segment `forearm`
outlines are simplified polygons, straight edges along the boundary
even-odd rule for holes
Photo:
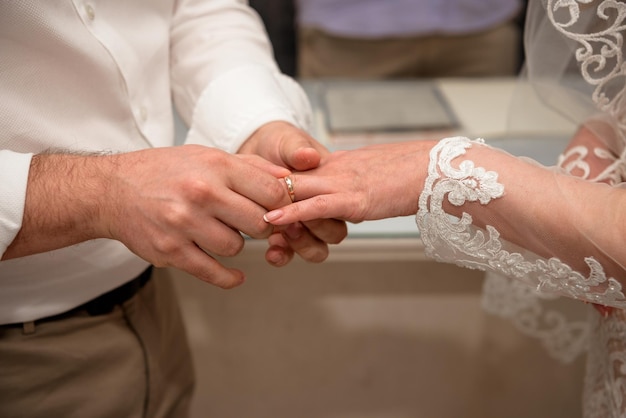
[[[521,280],[541,291],[610,306],[626,308],[626,298],[622,291],[625,276],[624,261],[621,239],[624,233],[623,216],[619,214],[624,202],[623,191],[606,185],[585,181],[541,167],[496,150],[460,138],[443,139],[430,153],[429,174],[421,194],[417,221],[427,254],[441,261],[453,262],[462,266],[492,271]],[[455,221],[449,218],[450,213],[460,218]]]
[[[626,232],[626,223],[621,215],[625,192],[621,189],[579,179],[464,138],[448,138],[438,142],[420,141],[372,146],[334,154],[316,170],[292,175],[298,202],[265,215],[266,220],[278,226],[299,220],[335,217],[353,221],[372,220],[417,213],[417,223],[428,254],[442,261],[453,262],[469,267],[494,270],[526,280],[534,285],[555,274],[559,283],[584,283],[590,272],[590,263],[599,263],[607,275],[622,280],[625,275],[626,254],[622,250],[621,240]],[[600,272],[596,267],[594,280],[601,278]],[[584,295],[569,295],[584,299]]]
[[[582,272],[586,272],[585,257],[594,257],[606,267],[607,272],[623,274],[621,266],[625,264],[624,255],[619,252],[624,222],[619,209],[625,203],[623,193],[606,185],[588,182],[535,164],[488,147],[474,145],[462,159],[472,160],[476,167],[483,167],[498,174],[498,181],[504,188],[504,194],[486,204],[475,202],[456,207],[448,202],[443,206],[447,212],[459,216],[464,212],[472,216],[474,225],[484,229],[489,224],[501,234],[501,238],[546,258],[555,257]]]
[[[101,213],[109,203],[107,197],[108,182],[115,167],[116,156],[77,155],[71,154],[57,153],[53,154],[40,154],[33,157],[29,173],[22,227],[1,259],[10,259],[53,250],[96,238],[104,237],[106,228],[101,225]]]

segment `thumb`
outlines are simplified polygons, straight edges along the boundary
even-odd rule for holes
[[[323,157],[330,153],[325,147],[303,131],[298,130],[296,133],[284,138],[280,147],[280,156],[283,162],[289,167],[297,171],[306,171],[318,167]]]
[[[297,171],[306,171],[318,167],[320,163],[322,156],[319,150],[308,145],[303,145],[299,147],[292,147],[288,146],[287,149],[281,152],[281,157],[287,166]]]

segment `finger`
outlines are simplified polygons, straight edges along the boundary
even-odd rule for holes
[[[196,231],[189,231],[188,236],[191,236],[196,245],[201,249],[209,253],[224,257],[232,257],[240,253],[244,246],[244,239],[238,231],[232,228],[218,219],[212,218],[208,218],[202,223],[202,228]]]
[[[287,226],[284,230],[281,231],[285,240],[293,250],[296,253],[306,261],[318,263],[324,261],[328,256],[329,252],[328,245],[320,240],[312,234],[300,223],[296,222]]]
[[[224,289],[230,289],[240,285],[245,282],[245,276],[243,272],[239,270],[225,267],[204,251],[192,243],[181,251],[180,255],[171,265],[201,280]]]
[[[229,186],[233,191],[265,208],[275,208],[290,202],[289,198],[285,191],[285,186],[281,176],[278,182],[276,177],[238,159],[241,165],[234,168],[236,170],[229,178]],[[227,207],[234,208],[239,206],[229,206]]]
[[[318,167],[322,158],[322,154],[317,149],[307,146],[289,150],[289,149],[280,154],[287,165],[295,170],[304,171]]]
[[[290,170],[284,167],[274,164],[266,159],[256,155],[244,154],[236,154],[236,158],[237,157],[260,170],[269,174],[277,178],[282,178],[290,174]]]
[[[280,156],[283,162],[294,169],[300,171],[305,171],[317,167],[320,163],[322,156],[329,154],[328,150],[310,137],[301,135],[289,136],[289,140],[285,140],[281,142],[280,151]]]
[[[288,176],[291,180],[296,200],[303,200],[320,195],[331,194],[337,192],[337,182],[328,177],[320,175],[313,175],[302,173],[295,173]]]
[[[336,195],[324,195],[313,197],[309,199],[298,201],[278,209],[270,211],[263,215],[263,220],[276,226],[292,224],[299,221],[304,222],[319,219],[329,219],[331,218],[342,219],[346,218],[341,209],[341,202],[334,203]]]
[[[269,247],[266,252],[265,258],[268,263],[276,267],[281,267],[289,263],[293,258],[295,253],[294,252],[285,239],[280,231],[277,231],[268,238]]]
[[[253,238],[260,239],[269,237],[273,231],[273,227],[262,220],[262,216],[267,211],[264,207],[236,193],[232,193],[228,200],[214,205],[212,209],[212,214],[214,218],[207,219],[206,228],[212,227],[218,233],[227,233],[226,229],[239,231]],[[285,204],[291,201],[286,195],[279,200],[280,204]],[[267,207],[276,207],[277,203],[275,201]],[[209,237],[215,236],[216,232],[211,231]],[[213,222],[218,222],[222,224],[221,227]]]
[[[305,227],[315,236],[322,241],[329,244],[337,244],[347,237],[348,230],[347,227],[346,222],[336,219],[317,219],[305,222],[304,223]]]

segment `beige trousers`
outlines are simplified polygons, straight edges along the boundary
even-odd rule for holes
[[[36,418],[62,417],[67,418],[100,418],[187,417],[194,383],[191,357],[181,316],[173,287],[164,271],[156,270],[153,278],[134,296],[109,314],[90,316],[85,312],[62,320],[36,323],[33,334],[17,327],[0,328],[0,417],[15,418],[21,417]]]
[[[443,77],[507,76],[516,74],[520,64],[521,45],[520,30],[515,23],[511,22],[483,32],[460,36],[433,36],[406,38],[390,38],[367,40],[337,37],[312,28],[301,28],[299,32],[298,75],[302,78],[351,78],[358,79]]]

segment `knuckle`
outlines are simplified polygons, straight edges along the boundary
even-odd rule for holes
[[[273,227],[261,219],[261,222],[257,222],[252,226],[251,230],[246,233],[251,237],[257,239],[262,239],[267,238],[271,236],[273,232]]]
[[[170,227],[176,228],[177,230],[186,225],[188,225],[191,220],[190,214],[183,205],[170,205],[164,212],[164,219],[167,225]]]
[[[279,181],[272,181],[267,185],[265,193],[273,200],[271,201],[279,202],[284,199],[284,198],[287,193],[286,186]]]
[[[348,234],[348,229],[345,222],[335,219],[318,219],[305,222],[305,224],[310,231],[320,240],[328,244],[338,244],[346,238]]]
[[[329,206],[329,202],[326,196],[317,196],[317,197],[313,199],[312,203],[314,207],[315,212],[318,213],[323,217],[327,214]]]
[[[244,238],[238,234],[232,238],[226,239],[220,242],[218,250],[216,250],[216,254],[220,256],[227,257],[232,257],[237,255],[243,250],[244,246]]]
[[[329,254],[328,247],[324,245],[325,246],[314,246],[303,248],[300,252],[300,256],[305,260],[314,263],[319,263],[323,262],[327,258]]]
[[[165,260],[176,258],[177,255],[180,254],[181,248],[180,244],[178,240],[168,235],[165,235],[153,241],[153,245],[156,251],[160,254],[165,255],[164,260],[160,261],[159,267],[165,267],[169,264]]]
[[[210,194],[210,186],[207,182],[202,179],[191,177],[185,180],[182,185],[182,190],[184,194],[186,199],[193,203],[204,202]]]
[[[286,191],[286,185],[282,178],[276,178],[271,181],[270,181],[268,186],[269,192],[278,196],[282,196]]]
[[[338,244],[340,243],[347,237],[348,233],[347,225],[345,223],[341,223],[336,230],[335,234],[331,234],[329,240],[328,238],[328,243],[333,244]]]

